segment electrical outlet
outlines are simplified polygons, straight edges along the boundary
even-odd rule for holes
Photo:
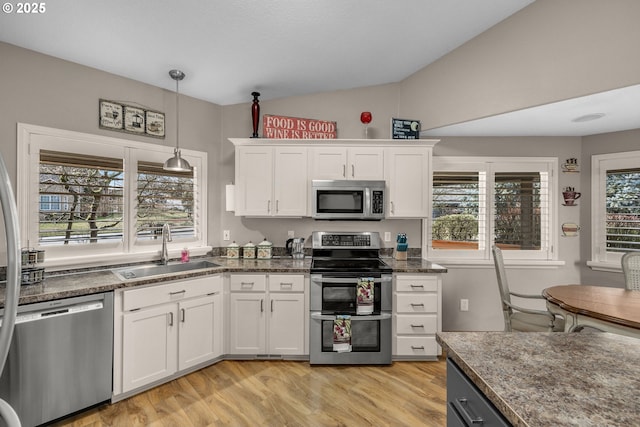
[[[288,233],[288,238],[294,238],[295,236],[295,231],[293,230],[289,230]]]
[[[230,239],[230,230],[224,230],[223,233],[223,240],[225,241],[229,241]]]
[[[469,300],[467,299],[461,299],[460,302],[460,311],[468,311],[469,309]]]
[[[384,240],[385,242],[389,242],[391,239],[391,233],[389,232],[384,232]]]

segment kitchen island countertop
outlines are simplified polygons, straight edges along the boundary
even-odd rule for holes
[[[625,426],[640,425],[640,366],[637,362],[640,351],[640,339],[598,332],[561,333],[481,332],[442,332],[437,334],[437,339],[446,353],[514,426]]]
[[[19,304],[27,304],[84,295],[110,291],[118,289],[164,282],[170,280],[186,279],[224,272],[247,273],[298,273],[309,274],[311,265],[311,258],[306,258],[302,260],[295,260],[289,257],[272,258],[268,260],[246,259],[229,259],[225,257],[210,257],[198,259],[211,261],[219,266],[178,273],[172,273],[124,281],[119,279],[111,270],[125,268],[121,266],[99,269],[91,269],[72,271],[65,274],[57,273],[45,273],[45,279],[39,284],[21,286]],[[382,258],[395,272],[414,273],[443,273],[447,271],[444,267],[419,258],[411,259],[407,261],[397,261],[391,258]],[[1,285],[0,290],[0,308],[4,306],[5,290]]]

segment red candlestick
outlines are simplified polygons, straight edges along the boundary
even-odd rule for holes
[[[254,97],[251,109],[252,117],[253,131],[252,138],[258,138],[258,130],[260,111],[260,107],[258,97],[261,94],[258,92],[253,92],[250,94]]]

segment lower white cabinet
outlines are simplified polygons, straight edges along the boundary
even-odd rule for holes
[[[229,355],[289,355],[296,356],[308,354],[306,341],[308,321],[308,305],[305,292],[305,276],[301,274],[230,274],[229,317]]]
[[[393,351],[394,359],[416,360],[429,359],[434,359],[441,354],[441,349],[436,340],[436,333],[441,331],[441,278],[439,274],[409,274],[395,273],[394,279]]]
[[[156,383],[175,374],[200,365],[223,355],[224,312],[223,303],[223,285],[221,275],[213,275],[195,279],[171,282],[164,284],[116,292],[115,300],[114,341],[114,396]]]

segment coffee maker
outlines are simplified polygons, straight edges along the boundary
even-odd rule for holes
[[[285,246],[288,255],[291,255],[293,259],[303,259],[305,255],[304,252],[304,244],[305,238],[291,238],[286,241]]]

